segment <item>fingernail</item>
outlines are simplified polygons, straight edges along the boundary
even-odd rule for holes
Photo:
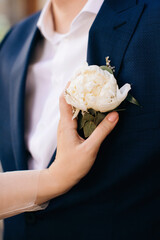
[[[118,113],[117,112],[114,112],[110,113],[107,117],[108,121],[112,122],[112,123],[116,121],[118,118]]]

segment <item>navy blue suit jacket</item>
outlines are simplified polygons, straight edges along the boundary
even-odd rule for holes
[[[143,107],[139,108],[133,105],[129,105],[124,113],[120,113],[120,120],[117,127],[103,143],[101,147],[95,163],[89,174],[67,193],[51,201],[46,210],[33,213],[27,213],[5,220],[5,229],[4,240],[40,239],[71,240],[133,240],[137,239],[154,240],[160,239],[160,113],[160,34],[160,0],[105,0],[103,5],[90,30],[89,36],[87,60],[90,64],[105,65],[105,56],[110,56],[112,66],[116,69],[115,75],[120,87],[127,82],[132,85],[132,93],[139,101]],[[28,65],[33,51],[37,43],[42,37],[36,25],[40,13],[38,13],[13,27],[0,46],[0,158],[5,171],[27,169],[27,153],[24,140],[24,103],[25,83]],[[51,162],[55,159],[53,155]]]

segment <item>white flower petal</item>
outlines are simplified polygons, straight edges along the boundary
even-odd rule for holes
[[[125,100],[126,96],[127,97],[129,90],[130,92],[131,86],[131,85],[127,83],[127,84],[124,85],[124,86],[117,90],[117,98],[120,103]]]
[[[77,110],[74,116],[80,111],[78,110],[87,111],[90,107],[97,111],[104,112],[110,111],[118,107],[121,103],[127,96],[128,93],[131,88],[130,84],[125,84],[120,90],[118,87],[117,82],[113,74],[103,70],[99,67],[95,65],[90,66],[89,67],[87,63],[81,67],[76,71],[71,79],[71,82],[66,92],[66,96],[65,96],[67,103],[75,107]]]
[[[76,110],[73,115],[72,120],[76,118],[78,115],[80,111],[81,110],[77,109]]]

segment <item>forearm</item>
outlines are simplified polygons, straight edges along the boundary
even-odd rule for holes
[[[74,184],[71,180],[65,179],[64,169],[62,170],[56,167],[54,163],[49,169],[41,170],[22,171],[2,173],[0,175],[0,219],[10,217],[23,212],[41,210],[45,208],[48,204],[42,205],[42,204],[68,191]]]
[[[40,210],[44,208],[44,206],[40,206],[36,201],[39,190],[41,187],[39,186],[41,177],[45,171],[46,170],[37,171],[39,170],[33,170],[31,171],[22,171],[2,173],[0,175],[0,219],[9,217],[23,212],[30,211]],[[43,199],[48,199],[43,194]],[[45,194],[49,195],[44,190],[44,194]],[[45,202],[41,201],[41,204]]]

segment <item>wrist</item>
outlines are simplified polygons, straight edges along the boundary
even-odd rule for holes
[[[55,186],[57,194],[60,195],[66,193],[68,191],[78,182],[74,176],[74,174],[65,167],[63,163],[61,165],[61,162],[55,159],[54,163],[50,166],[48,170],[51,178],[52,178],[55,183]]]
[[[46,170],[41,170],[39,176],[38,189],[37,193],[36,204],[39,205],[52,199],[62,194],[64,194],[59,192],[58,184],[56,178],[53,178],[50,173],[49,169],[44,169]]]
[[[64,172],[65,169],[60,168],[60,166],[58,164],[54,163],[48,169],[42,170],[40,172],[39,176],[38,189],[37,193],[36,204],[39,205],[49,200],[57,197],[65,193],[71,189],[76,183],[74,184],[72,180],[71,182],[71,178],[67,178],[65,171]]]

